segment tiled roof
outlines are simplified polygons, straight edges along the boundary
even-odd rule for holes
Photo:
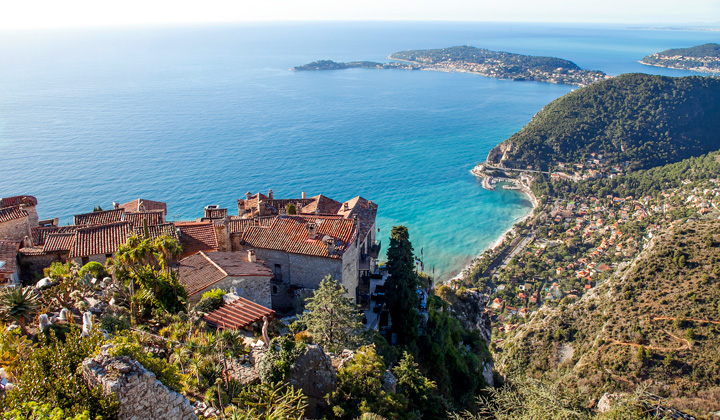
[[[309,214],[313,214],[317,211],[318,214],[337,214],[341,206],[341,203],[328,197],[321,195],[310,198],[314,201],[297,210],[299,212]]]
[[[230,233],[241,233],[245,231],[249,227],[258,225],[268,227],[272,225],[277,216],[271,216],[269,217],[261,217],[256,220],[251,218],[249,219],[230,219],[228,228]]]
[[[0,223],[14,220],[29,216],[25,210],[23,210],[21,206],[11,206],[13,207],[0,208]]]
[[[47,236],[54,233],[73,233],[77,230],[78,226],[71,225],[69,226],[63,226],[41,227],[35,227],[31,229],[33,245],[41,247],[45,244]]]
[[[370,230],[375,222],[378,208],[377,204],[358,196],[342,204],[342,206],[338,212],[338,214],[346,218],[352,218],[356,215],[359,223],[359,237],[363,239],[367,236]],[[347,203],[347,209],[346,211],[345,203]]]
[[[12,241],[0,241],[0,261],[4,262],[0,268],[0,274],[4,274],[9,275],[15,272],[17,267],[17,254],[19,249],[20,243]]]
[[[70,251],[72,247],[75,236],[75,233],[53,233],[48,235],[42,250],[46,253],[65,251]]]
[[[161,210],[151,210],[153,211],[140,212],[136,213],[128,212],[125,213],[125,220],[131,223],[135,228],[143,226],[143,220],[147,220],[149,225],[159,225],[165,223],[165,213]]]
[[[274,318],[275,312],[269,309],[244,298],[240,297],[229,303],[225,303],[222,307],[205,316],[204,319],[209,325],[219,329],[238,329],[243,328],[263,319],[266,315],[270,319]]]
[[[119,222],[124,220],[125,211],[122,209],[111,209],[113,210],[102,211],[76,215],[74,217],[74,225],[98,225]]]
[[[259,262],[253,263],[248,261],[246,254],[239,252],[200,252],[179,261],[179,272],[180,282],[184,285],[189,297],[218,282],[228,276],[236,277],[253,276],[261,276],[272,277],[272,271]]]
[[[112,254],[117,250],[118,246],[125,243],[131,232],[131,227],[129,223],[125,222],[118,222],[105,225],[86,227],[77,229],[76,236],[70,254],[70,258],[81,257],[96,255]]]
[[[163,224],[153,225],[149,225],[148,228],[149,237],[153,240],[161,236],[169,236],[177,239],[176,227],[171,223],[165,223]],[[140,237],[144,236],[144,227],[141,225],[133,228],[133,232],[132,233]]]
[[[180,229],[179,236],[179,241],[182,247],[184,256],[191,255],[201,251],[212,251],[217,250],[218,246],[213,225],[211,222],[175,222],[174,225]]]
[[[291,253],[328,257],[328,251],[327,244],[323,241],[327,235],[335,242],[334,252],[329,257],[336,258],[341,258],[355,236],[355,225],[353,219],[346,219],[336,216],[279,216],[270,227],[249,227],[241,237],[245,244],[254,247],[279,250]],[[314,223],[316,227],[316,240],[309,239],[308,230],[308,223]]]
[[[18,251],[24,256],[35,256],[44,255],[46,254],[43,249],[44,248],[35,246],[33,247],[28,247],[22,248]]]
[[[143,199],[135,199],[135,200],[119,205],[119,208],[123,209],[127,212],[131,212],[135,213],[140,212],[156,210],[162,210],[165,215],[167,215],[167,207],[166,203],[162,202],[155,201]]]
[[[0,208],[4,208],[8,207],[21,205],[36,206],[38,202],[34,196],[24,195],[22,196],[18,196],[3,198],[0,199]]]

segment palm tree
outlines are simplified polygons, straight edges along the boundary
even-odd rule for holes
[[[33,288],[29,287],[23,288],[18,287],[7,289],[0,294],[0,318],[4,321],[17,321],[23,334],[27,334],[25,326],[27,320],[32,320],[38,308],[38,298]]]

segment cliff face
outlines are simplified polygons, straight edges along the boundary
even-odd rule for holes
[[[513,143],[507,140],[499,144],[490,151],[486,160],[488,163],[495,164],[499,164],[509,159],[509,153],[511,153],[514,147]]]

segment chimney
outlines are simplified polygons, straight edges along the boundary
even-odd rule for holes
[[[258,199],[257,206],[257,215],[259,216],[263,216],[264,214],[264,202]]]
[[[139,200],[138,209],[139,212],[145,212],[145,206],[142,200]]]
[[[344,211],[348,211],[349,209],[349,205],[346,201],[343,205],[343,209]]]
[[[316,225],[313,223],[308,223],[307,227],[308,231],[308,239],[312,240],[316,240],[317,238],[317,232]]]
[[[328,257],[332,256],[335,250],[335,240],[331,237],[327,236],[324,238],[325,244],[326,242]]]
[[[250,199],[252,196],[251,192],[249,191],[247,192],[246,193],[246,200],[250,200]]]
[[[252,263],[254,263],[257,261],[256,254],[254,250],[248,250],[248,261]]]
[[[269,189],[268,193],[268,197],[271,201],[273,198],[273,190],[271,189]]]
[[[113,209],[118,209],[119,207],[119,203],[115,202],[112,203]]]
[[[181,229],[176,227],[176,234],[179,239],[182,235],[182,233]]]
[[[301,197],[302,199],[306,199],[306,194],[303,190],[303,192],[301,192]]]

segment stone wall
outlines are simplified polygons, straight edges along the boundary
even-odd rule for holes
[[[142,419],[167,420],[184,420],[189,419],[198,420],[189,401],[182,395],[169,389],[157,380],[154,374],[148,371],[138,362],[125,356],[112,357],[104,353],[94,358],[87,358],[82,365],[82,370],[84,378],[91,387],[100,387],[106,395],[113,393],[120,404],[119,420]]]
[[[229,292],[231,287],[235,287],[238,295],[267,308],[272,308],[270,277],[258,276],[246,276],[238,277],[228,276],[222,280],[189,297],[190,303],[194,306],[201,298],[203,293],[218,288]]]
[[[25,216],[20,218],[0,223],[0,240],[5,241],[22,241],[26,237],[31,238],[30,226],[28,216]]]

